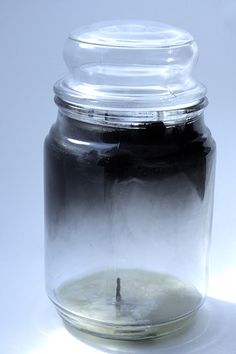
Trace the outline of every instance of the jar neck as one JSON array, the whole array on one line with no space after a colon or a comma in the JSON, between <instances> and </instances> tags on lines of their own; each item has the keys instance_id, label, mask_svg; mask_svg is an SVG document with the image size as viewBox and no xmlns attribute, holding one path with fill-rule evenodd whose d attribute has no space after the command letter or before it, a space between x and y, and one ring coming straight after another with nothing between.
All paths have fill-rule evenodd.
<instances>
[{"instance_id":1,"label":"jar neck","mask_svg":"<svg viewBox=\"0 0 236 354\"><path fill-rule=\"evenodd\" d=\"M198 141L199 137L205 136L208 130L205 125L203 112L192 118L191 120L179 122L168 126L161 121L156 121L150 122L133 127L131 126L114 126L99 124L95 124L93 120L89 122L71 118L60 110L59 110L57 122L52 129L52 133L58 142L60 141L62 145L68 146L68 148L85 146L93 146L93 144L101 144L112 147L108 144L115 144L114 146L129 144L133 145L135 150L139 144L149 145L172 146L176 144L180 146L192 141Z\"/></svg>"},{"instance_id":2,"label":"jar neck","mask_svg":"<svg viewBox=\"0 0 236 354\"><path fill-rule=\"evenodd\" d=\"M112 127L135 128L140 128L145 125L160 122L167 126L171 126L199 119L203 114L205 108L208 102L206 97L197 104L190 107L180 107L177 109L161 110L155 109L157 110L143 111L138 110L136 111L121 111L89 109L66 102L62 100L57 96L55 96L55 102L58 106L61 114L72 119L91 124L108 126Z\"/></svg>"}]
</instances>

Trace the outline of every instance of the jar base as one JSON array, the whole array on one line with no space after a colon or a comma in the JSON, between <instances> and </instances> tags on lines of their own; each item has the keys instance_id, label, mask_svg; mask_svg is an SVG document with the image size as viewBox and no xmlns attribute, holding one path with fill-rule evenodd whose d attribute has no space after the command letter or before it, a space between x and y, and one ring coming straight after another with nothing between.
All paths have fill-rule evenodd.
<instances>
[{"instance_id":1,"label":"jar base","mask_svg":"<svg viewBox=\"0 0 236 354\"><path fill-rule=\"evenodd\" d=\"M51 298L64 321L73 327L88 333L107 338L125 340L135 340L158 337L174 332L186 326L195 311L201 305L203 298L196 288L173 275L169 274L138 269L120 269L115 272L112 270L107 270L96 272L81 278L74 278L62 283L54 292Z\"/></svg>"},{"instance_id":2,"label":"jar base","mask_svg":"<svg viewBox=\"0 0 236 354\"><path fill-rule=\"evenodd\" d=\"M82 332L99 337L107 339L132 341L141 340L151 339L174 334L182 330L191 325L197 311L196 309L191 313L177 319L163 323L151 325L125 325L109 324L97 321L90 320L76 315L71 313L55 304L58 313L63 320L65 326L69 331L73 333L77 332Z\"/></svg>"}]
</instances>

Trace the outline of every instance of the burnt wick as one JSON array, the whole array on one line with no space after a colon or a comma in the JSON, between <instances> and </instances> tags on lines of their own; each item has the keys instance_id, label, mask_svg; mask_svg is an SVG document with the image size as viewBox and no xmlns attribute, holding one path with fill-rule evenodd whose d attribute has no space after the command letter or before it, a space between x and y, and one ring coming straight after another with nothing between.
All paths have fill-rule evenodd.
<instances>
[{"instance_id":1,"label":"burnt wick","mask_svg":"<svg viewBox=\"0 0 236 354\"><path fill-rule=\"evenodd\" d=\"M121 282L120 278L117 278L116 281L116 302L118 305L121 301Z\"/></svg>"}]
</instances>

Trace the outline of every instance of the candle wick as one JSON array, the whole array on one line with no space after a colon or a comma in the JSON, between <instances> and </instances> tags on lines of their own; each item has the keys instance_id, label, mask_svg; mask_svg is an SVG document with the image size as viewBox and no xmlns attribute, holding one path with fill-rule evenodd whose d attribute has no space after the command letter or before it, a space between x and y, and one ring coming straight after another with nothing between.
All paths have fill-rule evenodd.
<instances>
[{"instance_id":1,"label":"candle wick","mask_svg":"<svg viewBox=\"0 0 236 354\"><path fill-rule=\"evenodd\" d=\"M121 302L121 282L120 278L117 278L116 281L116 302L119 303Z\"/></svg>"}]
</instances>

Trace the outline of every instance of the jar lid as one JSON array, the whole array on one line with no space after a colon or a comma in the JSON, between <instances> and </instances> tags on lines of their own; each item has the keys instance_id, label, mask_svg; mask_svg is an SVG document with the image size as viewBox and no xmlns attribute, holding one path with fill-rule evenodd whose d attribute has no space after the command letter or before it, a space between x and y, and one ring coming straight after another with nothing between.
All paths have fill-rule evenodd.
<instances>
[{"instance_id":1,"label":"jar lid","mask_svg":"<svg viewBox=\"0 0 236 354\"><path fill-rule=\"evenodd\" d=\"M198 50L193 37L187 32L178 28L157 22L147 21L115 21L98 23L90 26L77 29L71 33L66 41L64 51L64 57L70 73L55 84L54 89L56 96L66 102L80 107L116 111L130 111L134 110L145 111L162 111L190 107L199 103L206 95L206 88L191 77L191 72L196 62Z\"/></svg>"}]
</instances>

